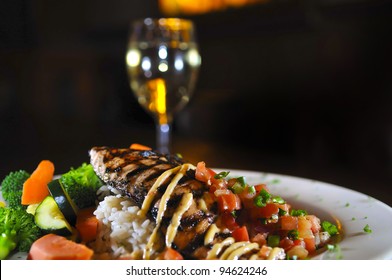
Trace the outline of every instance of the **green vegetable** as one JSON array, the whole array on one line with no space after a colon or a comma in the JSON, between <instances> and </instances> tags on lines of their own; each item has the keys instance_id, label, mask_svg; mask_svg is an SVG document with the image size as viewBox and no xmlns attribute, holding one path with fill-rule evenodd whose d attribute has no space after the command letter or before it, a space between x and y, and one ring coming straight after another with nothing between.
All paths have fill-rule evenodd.
<instances>
[{"instance_id":1,"label":"green vegetable","mask_svg":"<svg viewBox=\"0 0 392 280\"><path fill-rule=\"evenodd\" d=\"M52 196L47 196L39 205L36 210L34 216L36 225L42 229L46 233L52 233L65 236L68 236L72 234L72 228L64 216L57 204L55 200Z\"/></svg>"},{"instance_id":2,"label":"green vegetable","mask_svg":"<svg viewBox=\"0 0 392 280\"><path fill-rule=\"evenodd\" d=\"M273 197L272 200L273 203L284 204L286 203L284 199L279 196L275 196L277 197Z\"/></svg>"},{"instance_id":3,"label":"green vegetable","mask_svg":"<svg viewBox=\"0 0 392 280\"><path fill-rule=\"evenodd\" d=\"M367 223L366 226L363 228L364 232L368 233L372 233L372 231L369 225Z\"/></svg>"},{"instance_id":4,"label":"green vegetable","mask_svg":"<svg viewBox=\"0 0 392 280\"><path fill-rule=\"evenodd\" d=\"M57 179L52 181L48 184L48 188L51 195L57 203L58 207L68 222L73 226L75 226L76 222L77 215L78 209L69 196L65 191L59 179Z\"/></svg>"},{"instance_id":5,"label":"green vegetable","mask_svg":"<svg viewBox=\"0 0 392 280\"><path fill-rule=\"evenodd\" d=\"M242 176L237 178L236 179L238 183L240 183L241 186L244 187L246 186L246 178Z\"/></svg>"},{"instance_id":6,"label":"green vegetable","mask_svg":"<svg viewBox=\"0 0 392 280\"><path fill-rule=\"evenodd\" d=\"M7 207L5 208L0 208L0 260L6 259L11 252L16 249L23 252L28 252L33 242L37 239L42 236L42 232L39 227L35 224L34 220L34 216L28 213L23 209L16 209Z\"/></svg>"},{"instance_id":7,"label":"green vegetable","mask_svg":"<svg viewBox=\"0 0 392 280\"><path fill-rule=\"evenodd\" d=\"M228 188L235 194L239 194L243 192L244 190L244 188L238 181L236 182L230 187Z\"/></svg>"},{"instance_id":8,"label":"green vegetable","mask_svg":"<svg viewBox=\"0 0 392 280\"><path fill-rule=\"evenodd\" d=\"M333 224L327 221L323 221L321 224L322 229L330 234L330 236L336 235L338 232L338 228Z\"/></svg>"},{"instance_id":9,"label":"green vegetable","mask_svg":"<svg viewBox=\"0 0 392 280\"><path fill-rule=\"evenodd\" d=\"M298 230L290 230L287 235L287 236L293 240L297 240L299 238L299 234Z\"/></svg>"},{"instance_id":10,"label":"green vegetable","mask_svg":"<svg viewBox=\"0 0 392 280\"><path fill-rule=\"evenodd\" d=\"M248 186L247 190L249 194L252 194L256 192L256 191L254 186Z\"/></svg>"},{"instance_id":11,"label":"green vegetable","mask_svg":"<svg viewBox=\"0 0 392 280\"><path fill-rule=\"evenodd\" d=\"M271 197L270 192L269 194L266 190L262 189L258 195L254 198L254 204L259 207L265 207L267 203L267 202Z\"/></svg>"},{"instance_id":12,"label":"green vegetable","mask_svg":"<svg viewBox=\"0 0 392 280\"><path fill-rule=\"evenodd\" d=\"M219 173L214 176L215 179L221 179L227 177L230 172L228 171L223 171Z\"/></svg>"},{"instance_id":13,"label":"green vegetable","mask_svg":"<svg viewBox=\"0 0 392 280\"><path fill-rule=\"evenodd\" d=\"M280 240L280 236L278 235L269 235L267 238L267 245L271 247L278 247L279 245Z\"/></svg>"},{"instance_id":14,"label":"green vegetable","mask_svg":"<svg viewBox=\"0 0 392 280\"><path fill-rule=\"evenodd\" d=\"M284 210L280 208L278 210L278 214L279 216L283 216L287 214L287 211Z\"/></svg>"},{"instance_id":15,"label":"green vegetable","mask_svg":"<svg viewBox=\"0 0 392 280\"><path fill-rule=\"evenodd\" d=\"M236 178L236 180L234 184L230 187L230 191L231 189L233 193L238 194L243 192L246 186L247 186L245 177L241 176L241 177Z\"/></svg>"},{"instance_id":16,"label":"green vegetable","mask_svg":"<svg viewBox=\"0 0 392 280\"><path fill-rule=\"evenodd\" d=\"M4 179L1 184L2 195L5 200L10 208L24 208L25 210L26 206L21 205L21 199L23 188L23 184L30 176L30 174L23 170L13 172L9 173Z\"/></svg>"},{"instance_id":17,"label":"green vegetable","mask_svg":"<svg viewBox=\"0 0 392 280\"><path fill-rule=\"evenodd\" d=\"M306 210L296 209L298 210L293 209L290 211L290 215L293 216L303 216L307 215L307 211Z\"/></svg>"},{"instance_id":18,"label":"green vegetable","mask_svg":"<svg viewBox=\"0 0 392 280\"><path fill-rule=\"evenodd\" d=\"M96 196L96 192L103 184L99 177L95 173L91 164L84 163L76 169L71 168L71 170L64 174L60 177L60 181L64 189L72 200L76 205L80 209L88 207L95 205Z\"/></svg>"}]
</instances>

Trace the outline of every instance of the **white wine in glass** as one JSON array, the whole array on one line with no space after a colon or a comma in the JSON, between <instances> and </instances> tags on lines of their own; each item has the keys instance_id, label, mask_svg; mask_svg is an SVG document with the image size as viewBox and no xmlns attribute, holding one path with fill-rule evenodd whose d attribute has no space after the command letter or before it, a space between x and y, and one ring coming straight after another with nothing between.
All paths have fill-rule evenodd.
<instances>
[{"instance_id":1,"label":"white wine in glass","mask_svg":"<svg viewBox=\"0 0 392 280\"><path fill-rule=\"evenodd\" d=\"M131 88L139 103L154 119L156 126L156 150L165 154L170 154L173 117L188 103L193 93L201 61L193 22L187 19L171 18L148 18L134 21L131 26L126 57L127 71Z\"/></svg>"}]
</instances>

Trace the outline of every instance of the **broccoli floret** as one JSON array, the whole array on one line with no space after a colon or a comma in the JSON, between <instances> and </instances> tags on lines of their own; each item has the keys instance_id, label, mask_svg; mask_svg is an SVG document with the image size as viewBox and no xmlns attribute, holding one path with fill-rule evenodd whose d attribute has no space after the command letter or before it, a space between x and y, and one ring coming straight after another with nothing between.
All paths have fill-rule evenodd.
<instances>
[{"instance_id":1,"label":"broccoli floret","mask_svg":"<svg viewBox=\"0 0 392 280\"><path fill-rule=\"evenodd\" d=\"M71 168L68 172L64 174L60 177L60 181L65 190L69 196L79 209L89 207L95 205L96 197L96 193L99 187L103 185L102 181L99 178L95 173L91 164L84 163L77 168Z\"/></svg>"},{"instance_id":2,"label":"broccoli floret","mask_svg":"<svg viewBox=\"0 0 392 280\"><path fill-rule=\"evenodd\" d=\"M23 170L12 172L7 175L2 182L1 185L2 196L8 204L8 207L13 208L21 208L25 209L27 207L21 204L21 200L23 188L23 183L30 177L29 173Z\"/></svg>"},{"instance_id":3,"label":"broccoli floret","mask_svg":"<svg viewBox=\"0 0 392 280\"><path fill-rule=\"evenodd\" d=\"M16 249L23 252L28 252L33 242L42 236L42 232L40 228L35 224L33 215L28 213L22 209L15 209L7 207L5 208L0 208L0 259L2 260L6 258L12 251Z\"/></svg>"}]
</instances>

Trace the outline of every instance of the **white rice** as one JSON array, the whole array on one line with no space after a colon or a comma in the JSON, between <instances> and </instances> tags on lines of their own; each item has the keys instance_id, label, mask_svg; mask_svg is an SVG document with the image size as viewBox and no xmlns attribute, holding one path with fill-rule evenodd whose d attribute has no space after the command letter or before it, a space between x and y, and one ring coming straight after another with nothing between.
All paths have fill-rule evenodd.
<instances>
[{"instance_id":1,"label":"white rice","mask_svg":"<svg viewBox=\"0 0 392 280\"><path fill-rule=\"evenodd\" d=\"M97 258L118 258L125 255L140 256L152 233L155 226L155 223L147 219L138 216L139 207L132 203L130 199L126 197L122 197L116 190L108 186L104 186L99 189L97 194L100 201L94 213L100 222L97 238L90 246L94 249Z\"/></svg>"}]
</instances>

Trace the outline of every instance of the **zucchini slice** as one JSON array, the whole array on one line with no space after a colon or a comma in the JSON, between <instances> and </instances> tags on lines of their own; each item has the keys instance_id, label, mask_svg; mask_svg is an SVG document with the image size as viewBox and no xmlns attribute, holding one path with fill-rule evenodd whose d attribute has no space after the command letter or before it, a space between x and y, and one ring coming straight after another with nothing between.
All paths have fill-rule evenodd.
<instances>
[{"instance_id":1,"label":"zucchini slice","mask_svg":"<svg viewBox=\"0 0 392 280\"><path fill-rule=\"evenodd\" d=\"M78 209L76 205L74 203L70 198L67 193L64 189L59 179L58 179L51 181L48 185L49 191L51 195L54 199L67 221L73 226L75 226Z\"/></svg>"},{"instance_id":2,"label":"zucchini slice","mask_svg":"<svg viewBox=\"0 0 392 280\"><path fill-rule=\"evenodd\" d=\"M65 218L58 205L52 196L47 196L38 206L36 209L34 217L35 217L35 224L43 230L48 233L54 233L59 235L68 236L72 234L72 227Z\"/></svg>"}]
</instances>

